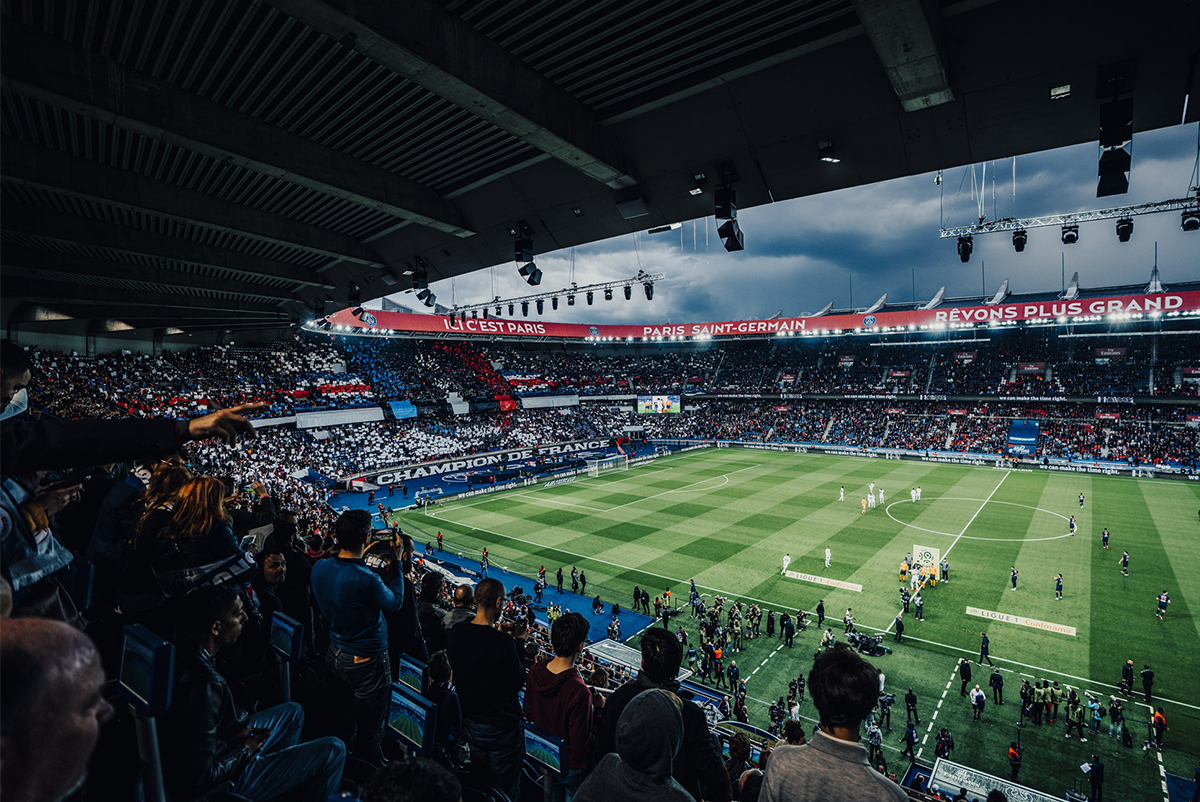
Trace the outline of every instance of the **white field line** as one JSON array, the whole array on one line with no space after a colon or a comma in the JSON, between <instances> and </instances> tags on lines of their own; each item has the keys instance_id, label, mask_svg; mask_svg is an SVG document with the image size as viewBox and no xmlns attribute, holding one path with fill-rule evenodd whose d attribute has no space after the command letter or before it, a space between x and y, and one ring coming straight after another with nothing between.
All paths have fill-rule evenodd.
<instances>
[{"instance_id":1,"label":"white field line","mask_svg":"<svg viewBox=\"0 0 1200 802\"><path fill-rule=\"evenodd\" d=\"M444 509L449 510L462 509L477 506L494 501L522 496L529 496L540 491L540 487L513 493L501 492L489 495L482 500L461 504L455 503ZM648 476L672 470L673 468L668 467L644 473L640 473L635 477L628 477L607 482L605 486L635 479L643 479ZM585 507L593 512L603 512L607 511L597 508ZM428 512L431 517L436 517L437 511Z\"/></svg>"},{"instance_id":2,"label":"white field line","mask_svg":"<svg viewBox=\"0 0 1200 802\"><path fill-rule=\"evenodd\" d=\"M999 489L1006 479L1009 473L1005 473L999 482L980 507L963 528L955 540L946 550L943 554L943 558L949 554L950 552L959 541L976 518Z\"/></svg>"}]
</instances>

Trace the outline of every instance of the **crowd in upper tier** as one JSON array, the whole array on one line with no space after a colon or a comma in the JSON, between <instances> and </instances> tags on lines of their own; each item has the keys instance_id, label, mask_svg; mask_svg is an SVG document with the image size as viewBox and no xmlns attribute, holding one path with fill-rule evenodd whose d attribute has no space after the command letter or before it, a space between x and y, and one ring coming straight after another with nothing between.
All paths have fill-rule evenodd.
<instances>
[{"instance_id":1,"label":"crowd in upper tier","mask_svg":"<svg viewBox=\"0 0 1200 802\"><path fill-rule=\"evenodd\" d=\"M386 407L386 401L411 400L419 416L397 420L384 409L376 422L269 431L249 454L227 455L218 447L203 447L193 456L212 470L238 469L272 480L300 501L321 502L312 484L292 477L301 466L330 477L499 449L626 434L627 427L644 427L646 436L829 444L995 454L1001 452L1012 419L1037 419L1041 425L1040 456L1190 465L1196 463L1196 429L1187 425L1198 409L1190 404L1078 403L1018 400L1014 396L1146 396L1153 383L1154 397L1195 394L1188 368L1200 363L1193 337L1166 337L1152 349L1140 343L1092 347L1019 333L997 344L941 348L861 344L730 344L710 350L627 355L589 350L559 352L493 344L483 349L467 343L342 339L278 342L252 347L214 347L151 355L122 352L89 357L30 349L39 380L31 390L31 405L57 417L189 417L236 404L263 402L258 418L288 418L302 412ZM630 393L711 391L707 397L686 398L682 415L649 416L633 413ZM786 397L799 392L832 395L991 395L993 400L798 399ZM536 395L580 393L585 404L553 408L520 408ZM781 400L720 399L735 394L781 394ZM448 402L469 402L456 415Z\"/></svg>"},{"instance_id":2,"label":"crowd in upper tier","mask_svg":"<svg viewBox=\"0 0 1200 802\"><path fill-rule=\"evenodd\" d=\"M692 344L697 351L656 347L633 354L607 344L560 349L514 344L314 337L250 346L223 346L149 355L125 351L91 356L32 351L49 411L61 417L188 416L241 403L266 402L258 418L290 417L298 413L378 406L389 401L407 401L419 408L454 402L487 403L549 395L610 396L637 394L729 394L925 395L1056 398L1071 397L1197 397L1200 375L1200 337L1163 337L1152 345L1132 337L1087 341L1063 340L1026 332L1006 332L1004 338L972 344L884 345L853 337L842 340Z\"/></svg>"}]
</instances>

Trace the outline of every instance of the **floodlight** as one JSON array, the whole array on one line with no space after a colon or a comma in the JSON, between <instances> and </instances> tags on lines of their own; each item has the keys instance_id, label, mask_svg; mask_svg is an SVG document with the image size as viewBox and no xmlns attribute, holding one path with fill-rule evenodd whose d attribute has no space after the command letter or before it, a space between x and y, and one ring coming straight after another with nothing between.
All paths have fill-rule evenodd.
<instances>
[{"instance_id":1,"label":"floodlight","mask_svg":"<svg viewBox=\"0 0 1200 802\"><path fill-rule=\"evenodd\" d=\"M1181 227L1183 231L1188 232L1200 230L1200 209L1191 209L1183 212L1181 218Z\"/></svg>"},{"instance_id":2,"label":"floodlight","mask_svg":"<svg viewBox=\"0 0 1200 802\"><path fill-rule=\"evenodd\" d=\"M970 234L965 236L960 236L957 241L957 249L961 262L966 263L969 261L973 248L973 238Z\"/></svg>"},{"instance_id":3,"label":"floodlight","mask_svg":"<svg viewBox=\"0 0 1200 802\"><path fill-rule=\"evenodd\" d=\"M1016 229L1012 235L1012 240L1013 246L1016 252L1023 252L1027 243L1028 235L1026 229Z\"/></svg>"},{"instance_id":4,"label":"floodlight","mask_svg":"<svg viewBox=\"0 0 1200 802\"><path fill-rule=\"evenodd\" d=\"M613 293L612 288L605 288L604 293L604 299L607 301L611 301L613 298Z\"/></svg>"},{"instance_id":5,"label":"floodlight","mask_svg":"<svg viewBox=\"0 0 1200 802\"><path fill-rule=\"evenodd\" d=\"M575 294L567 294L567 306L575 306Z\"/></svg>"},{"instance_id":6,"label":"floodlight","mask_svg":"<svg viewBox=\"0 0 1200 802\"><path fill-rule=\"evenodd\" d=\"M648 301L653 299L654 289L653 283L648 282L643 284L643 288L645 293L646 298Z\"/></svg>"},{"instance_id":7,"label":"floodlight","mask_svg":"<svg viewBox=\"0 0 1200 802\"><path fill-rule=\"evenodd\" d=\"M1132 217L1126 217L1118 220L1116 224L1116 232L1120 242L1128 242L1132 235L1134 228L1134 222Z\"/></svg>"},{"instance_id":8,"label":"floodlight","mask_svg":"<svg viewBox=\"0 0 1200 802\"><path fill-rule=\"evenodd\" d=\"M552 310L558 310L559 300L557 296L551 297Z\"/></svg>"},{"instance_id":9,"label":"floodlight","mask_svg":"<svg viewBox=\"0 0 1200 802\"><path fill-rule=\"evenodd\" d=\"M541 315L544 311L544 299L536 299L536 306L537 314Z\"/></svg>"},{"instance_id":10,"label":"floodlight","mask_svg":"<svg viewBox=\"0 0 1200 802\"><path fill-rule=\"evenodd\" d=\"M1061 240L1063 245L1075 244L1079 238L1079 228L1077 224L1072 224L1070 225L1063 225L1061 233Z\"/></svg>"},{"instance_id":11,"label":"floodlight","mask_svg":"<svg viewBox=\"0 0 1200 802\"><path fill-rule=\"evenodd\" d=\"M594 294L592 291L588 291L586 295L587 304L592 306L594 299Z\"/></svg>"},{"instance_id":12,"label":"floodlight","mask_svg":"<svg viewBox=\"0 0 1200 802\"><path fill-rule=\"evenodd\" d=\"M632 294L632 289L631 285L625 285L623 289L624 293L625 300L631 300Z\"/></svg>"},{"instance_id":13,"label":"floodlight","mask_svg":"<svg viewBox=\"0 0 1200 802\"><path fill-rule=\"evenodd\" d=\"M522 316L528 317L529 311L529 301L521 301Z\"/></svg>"}]
</instances>

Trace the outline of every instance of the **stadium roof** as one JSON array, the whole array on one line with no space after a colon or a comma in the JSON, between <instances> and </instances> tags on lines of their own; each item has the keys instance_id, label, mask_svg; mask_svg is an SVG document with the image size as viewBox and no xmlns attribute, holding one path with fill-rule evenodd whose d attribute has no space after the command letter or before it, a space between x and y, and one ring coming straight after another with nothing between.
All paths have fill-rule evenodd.
<instances>
[{"instance_id":1,"label":"stadium roof","mask_svg":"<svg viewBox=\"0 0 1200 802\"><path fill-rule=\"evenodd\" d=\"M1133 5L1115 0L1047 3L1036 0L679 0L408 0L402 3L355 3L350 0L218 0L203 3L15 0L5 5L1 103L4 319L11 326L70 317L103 327L217 329L277 327L318 300L342 307L356 285L365 300L408 288L410 269L437 280L511 260L513 226L525 222L540 253L713 213L713 187L731 182L743 207L1097 139L1100 103L1131 95L1135 132L1178 124L1200 81L1193 58L1200 4L1178 0ZM820 161L817 143L828 143L837 165ZM1191 104L1184 122L1200 120L1200 104Z\"/></svg>"}]
</instances>

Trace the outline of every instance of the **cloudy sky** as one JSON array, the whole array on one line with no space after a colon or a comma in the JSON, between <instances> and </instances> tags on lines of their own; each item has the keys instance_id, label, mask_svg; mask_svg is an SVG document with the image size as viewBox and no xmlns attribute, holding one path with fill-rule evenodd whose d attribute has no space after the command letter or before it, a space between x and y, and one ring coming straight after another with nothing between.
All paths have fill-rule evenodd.
<instances>
[{"instance_id":1,"label":"cloudy sky","mask_svg":"<svg viewBox=\"0 0 1200 802\"><path fill-rule=\"evenodd\" d=\"M1059 289L1064 255L1067 280L1077 270L1083 287L1147 282L1158 242L1158 261L1163 282L1200 280L1200 232L1183 233L1178 212L1138 216L1131 241L1119 244L1112 219L1081 224L1078 244L1063 246L1058 227L1031 228L1025 252L1015 253L1008 233L977 236L969 265L959 262L954 239L938 239L939 228L971 224L978 215L977 198L972 197L971 167L946 170L940 187L931 173L738 211L747 247L734 255L721 248L713 218L689 221L670 233L629 235L535 257L544 275L539 291L568 286L573 256L575 281L580 285L629 277L641 270L668 274L649 303L639 289L627 303L619 291L611 303L598 296L594 306L547 308L544 319L561 322L638 323L741 319L811 314L832 301L839 308L868 306L886 291L890 301L909 301L915 295L924 302L945 284L949 297L994 293L1006 277L1014 293ZM1196 124L1135 135L1130 190L1127 195L1096 199L1097 144L1093 143L1016 157L1016 198L1013 202L1013 160L986 164L985 211L987 219L1044 215L1137 204L1187 196L1197 152ZM530 293L511 262L432 286L441 304L482 302L496 295L506 298ZM414 305L411 294L394 297L405 306ZM983 164L974 166L976 183L982 179Z\"/></svg>"}]
</instances>

